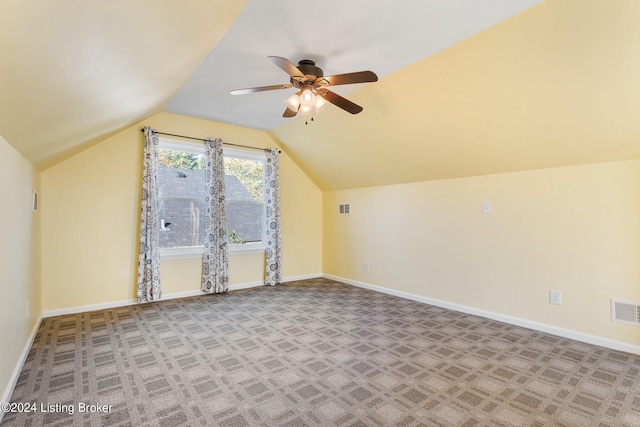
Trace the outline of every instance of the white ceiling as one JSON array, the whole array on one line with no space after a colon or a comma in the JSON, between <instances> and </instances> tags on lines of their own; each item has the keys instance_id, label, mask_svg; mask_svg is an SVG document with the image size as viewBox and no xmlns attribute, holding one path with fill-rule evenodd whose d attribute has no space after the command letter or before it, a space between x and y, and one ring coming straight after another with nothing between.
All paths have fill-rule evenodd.
<instances>
[{"instance_id":1,"label":"white ceiling","mask_svg":"<svg viewBox=\"0 0 640 427\"><path fill-rule=\"evenodd\" d=\"M340 0L324 0L314 6L294 0L250 0L233 25L167 107L169 112L264 130L275 128L289 120L281 117L285 108L284 101L296 89L280 90L235 96L229 94L232 89L288 83L289 76L268 60L267 56L284 56L295 64L301 59L312 59L328 75L365 70L372 70L381 78L467 38L540 2L540 0L409 0L400 1ZM343 96L364 85L339 86L333 90Z\"/></svg>"},{"instance_id":2,"label":"white ceiling","mask_svg":"<svg viewBox=\"0 0 640 427\"><path fill-rule=\"evenodd\" d=\"M345 189L640 158L640 55L640 4L639 0L378 0L324 1L313 4L290 0L104 0L0 0L0 135L41 171L113 135L164 111L264 130L321 190ZM283 119L284 101L293 89L231 96L232 89L286 83L289 77L266 58L272 55L285 57L296 63L302 59L314 59L327 75L372 69L381 79L374 84L338 86L334 90L365 108L355 116L330 105L307 127L304 118Z\"/></svg>"}]
</instances>

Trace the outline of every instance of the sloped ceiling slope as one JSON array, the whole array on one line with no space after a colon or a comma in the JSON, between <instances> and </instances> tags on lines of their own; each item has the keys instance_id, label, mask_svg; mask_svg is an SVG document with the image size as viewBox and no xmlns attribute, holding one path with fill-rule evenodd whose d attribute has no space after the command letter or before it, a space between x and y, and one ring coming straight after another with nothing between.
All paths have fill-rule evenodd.
<instances>
[{"instance_id":1,"label":"sloped ceiling slope","mask_svg":"<svg viewBox=\"0 0 640 427\"><path fill-rule=\"evenodd\" d=\"M417 0L376 2L327 0L308 10L295 0L184 0L97 1L75 0L0 0L0 134L41 170L126 127L163 110L267 131L324 191L599 162L640 158L640 54L640 2L633 0ZM265 58L269 55L285 56L295 62L307 58L315 60L329 75L371 68L382 78L376 83L338 87L336 91L364 107L363 113L352 115L330 105L305 126L306 118L282 119L287 90L230 96L231 89L287 82L287 76Z\"/></svg>"},{"instance_id":2,"label":"sloped ceiling slope","mask_svg":"<svg viewBox=\"0 0 640 427\"><path fill-rule=\"evenodd\" d=\"M282 116L285 108L283 101L297 91L293 88L235 96L229 94L232 89L289 83L289 76L268 60L267 56L283 56L296 64L303 59L312 59L328 75L371 69L383 77L465 39L540 2L540 0L405 0L401 1L387 0L376 1L366 0L324 0L308 9L295 0L250 0L233 26L168 106L168 112L264 130L271 129L289 121ZM348 85L331 88L340 94L345 95L362 85Z\"/></svg>"},{"instance_id":3,"label":"sloped ceiling slope","mask_svg":"<svg viewBox=\"0 0 640 427\"><path fill-rule=\"evenodd\" d=\"M246 0L142 0L138 1L116 0L103 1L71 0L42 1L28 0L0 0L0 134L26 158L41 169L61 158L84 148L92 142L163 110L229 28L246 3Z\"/></svg>"},{"instance_id":4,"label":"sloped ceiling slope","mask_svg":"<svg viewBox=\"0 0 640 427\"><path fill-rule=\"evenodd\" d=\"M349 95L350 99L364 107L364 111L355 117L330 106L306 126L304 119L296 119L268 131L323 190L352 188L640 158L640 24L640 3L634 0L594 1L572 0L547 0L470 38L394 73Z\"/></svg>"}]
</instances>

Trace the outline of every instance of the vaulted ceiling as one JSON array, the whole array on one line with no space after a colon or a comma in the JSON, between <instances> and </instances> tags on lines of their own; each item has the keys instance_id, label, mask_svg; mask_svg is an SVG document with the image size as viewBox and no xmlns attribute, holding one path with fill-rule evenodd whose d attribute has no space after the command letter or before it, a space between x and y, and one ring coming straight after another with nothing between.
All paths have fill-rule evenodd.
<instances>
[{"instance_id":1,"label":"vaulted ceiling","mask_svg":"<svg viewBox=\"0 0 640 427\"><path fill-rule=\"evenodd\" d=\"M267 131L322 189L340 189L599 162L640 158L640 55L636 54L640 41L640 3L635 0L502 0L324 1L312 7L292 0L251 1L223 0L58 1L0 0L0 134L41 170L161 110ZM283 119L284 101L294 89L231 96L231 89L288 82L288 76L265 58L269 55L283 56L295 63L302 59L314 59L327 75L370 69L379 75L379 82L339 87L334 91L365 107L357 116L331 106L310 118Z\"/></svg>"}]
</instances>

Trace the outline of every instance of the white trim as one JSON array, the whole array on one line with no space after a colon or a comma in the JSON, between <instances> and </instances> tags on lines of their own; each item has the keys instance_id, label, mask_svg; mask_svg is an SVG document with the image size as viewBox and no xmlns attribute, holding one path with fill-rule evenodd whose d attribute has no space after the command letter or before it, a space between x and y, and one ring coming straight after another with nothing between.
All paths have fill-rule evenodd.
<instances>
[{"instance_id":1,"label":"white trim","mask_svg":"<svg viewBox=\"0 0 640 427\"><path fill-rule=\"evenodd\" d=\"M183 247L161 248L159 252L161 261L165 260L180 259L198 258L202 258L203 254L204 248L203 246L185 246Z\"/></svg>"},{"instance_id":2,"label":"white trim","mask_svg":"<svg viewBox=\"0 0 640 427\"><path fill-rule=\"evenodd\" d=\"M448 302L392 289L327 274L323 274L324 278L359 287L407 299L447 309L474 315L542 332L594 345L605 347L611 349L630 353L640 355L640 346L584 333L524 319Z\"/></svg>"},{"instance_id":3,"label":"white trim","mask_svg":"<svg viewBox=\"0 0 640 427\"><path fill-rule=\"evenodd\" d=\"M319 278L323 277L322 273L314 273L316 274L311 274L295 276L291 276L284 278L283 277L282 283L292 282L295 281Z\"/></svg>"},{"instance_id":4,"label":"white trim","mask_svg":"<svg viewBox=\"0 0 640 427\"><path fill-rule=\"evenodd\" d=\"M159 149L195 153L195 154L204 155L205 151L204 141L187 141L177 140L169 137L159 136ZM189 246L166 248L160 248L160 260L182 259L201 258L203 253L203 245ZM266 162L266 155L264 150L255 150L251 149L234 147L223 147L223 158L237 158L259 162L264 166ZM229 244L229 255L265 253L266 245L266 229L263 223L262 230L261 242L241 244ZM264 202L264 190L261 202L262 206L262 221L264 222L266 206ZM165 230L164 225L164 220L162 220L163 224L160 230Z\"/></svg>"},{"instance_id":5,"label":"white trim","mask_svg":"<svg viewBox=\"0 0 640 427\"><path fill-rule=\"evenodd\" d=\"M137 304L137 299L131 299L81 306L73 307L43 312L41 318L45 318L63 315L74 314L104 309L114 308ZM167 294L163 294L161 301L202 295L208 295L199 289L195 290ZM256 281L252 282L248 282L229 285L229 291L244 289L255 287L264 286L264 281ZM307 275L293 276L283 278L283 282L288 282L300 280L323 277L321 273L316 273Z\"/></svg>"},{"instance_id":6,"label":"white trim","mask_svg":"<svg viewBox=\"0 0 640 427\"><path fill-rule=\"evenodd\" d=\"M204 248L201 246L183 246L185 247L160 248L160 260L189 259L202 258ZM235 244L229 244L229 255L240 255L249 254L264 253L266 245L262 242L257 243Z\"/></svg>"},{"instance_id":7,"label":"white trim","mask_svg":"<svg viewBox=\"0 0 640 427\"><path fill-rule=\"evenodd\" d=\"M6 402L10 402L11 396L17 383L19 377L38 330L43 317L41 316L35 324L27 340L9 381L0 401L0 403ZM0 423L1 423L4 413L3 411L0 411Z\"/></svg>"},{"instance_id":8,"label":"white trim","mask_svg":"<svg viewBox=\"0 0 640 427\"><path fill-rule=\"evenodd\" d=\"M113 301L113 302L94 304L67 308L54 310L46 311L42 313L42 317L45 318L63 315L75 314L80 313L104 309L114 308L136 304L138 300L134 299L129 300ZM163 299L167 298L163 295Z\"/></svg>"},{"instance_id":9,"label":"white trim","mask_svg":"<svg viewBox=\"0 0 640 427\"><path fill-rule=\"evenodd\" d=\"M238 147L223 147L223 157L240 158L250 160L260 161L264 164L266 161L266 152L262 149L258 150ZM224 145L224 139L223 142Z\"/></svg>"},{"instance_id":10,"label":"white trim","mask_svg":"<svg viewBox=\"0 0 640 427\"><path fill-rule=\"evenodd\" d=\"M204 155L205 151L204 138L199 141L175 139L174 138L161 135L158 135L159 141L159 150L181 151ZM266 149L256 148L246 148L234 146L224 146L225 142L222 138L223 146L223 157L229 157L240 158L265 162L266 157L265 152Z\"/></svg>"},{"instance_id":11,"label":"white trim","mask_svg":"<svg viewBox=\"0 0 640 427\"><path fill-rule=\"evenodd\" d=\"M244 289L262 286L264 286L264 281L256 281L254 282L248 282L239 284L235 284L229 285L229 291L239 290Z\"/></svg>"},{"instance_id":12,"label":"white trim","mask_svg":"<svg viewBox=\"0 0 640 427\"><path fill-rule=\"evenodd\" d=\"M204 155L205 151L204 143L204 139L200 141L195 141L179 140L173 139L169 137L158 135L159 142L158 149L163 150L179 151L188 152Z\"/></svg>"},{"instance_id":13,"label":"white trim","mask_svg":"<svg viewBox=\"0 0 640 427\"><path fill-rule=\"evenodd\" d=\"M263 241L258 243L233 244L229 244L229 255L240 255L247 254L264 253L266 246L263 242L267 240L263 237Z\"/></svg>"},{"instance_id":14,"label":"white trim","mask_svg":"<svg viewBox=\"0 0 640 427\"><path fill-rule=\"evenodd\" d=\"M183 292L167 294L168 295L163 295L160 301L181 298L196 296L208 295L208 294L199 289L197 290L187 291ZM237 290L250 288L255 287L264 286L264 281L257 281L253 282L249 282L237 284L233 284L229 285L229 291L233 291ZM137 301L133 300L132 303L133 304L137 303Z\"/></svg>"}]
</instances>

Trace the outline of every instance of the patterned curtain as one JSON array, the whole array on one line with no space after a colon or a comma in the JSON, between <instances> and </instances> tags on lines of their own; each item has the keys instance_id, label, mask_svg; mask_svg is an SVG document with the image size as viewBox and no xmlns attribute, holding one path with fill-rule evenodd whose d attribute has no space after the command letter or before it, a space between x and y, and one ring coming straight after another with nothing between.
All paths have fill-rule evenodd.
<instances>
[{"instance_id":1,"label":"patterned curtain","mask_svg":"<svg viewBox=\"0 0 640 427\"><path fill-rule=\"evenodd\" d=\"M222 293L228 290L229 253L226 220L225 193L225 175L222 143L222 139L207 139L205 143L205 184L206 188L205 197L205 232L202 273L202 290L207 293Z\"/></svg>"},{"instance_id":2,"label":"patterned curtain","mask_svg":"<svg viewBox=\"0 0 640 427\"><path fill-rule=\"evenodd\" d=\"M266 263L265 284L271 286L280 284L282 280L282 252L280 210L279 169L279 162L278 158L279 150L274 148L266 150L266 158L263 183L265 204L266 248Z\"/></svg>"},{"instance_id":3,"label":"patterned curtain","mask_svg":"<svg viewBox=\"0 0 640 427\"><path fill-rule=\"evenodd\" d=\"M160 274L159 241L158 200L158 180L159 140L155 131L149 127L144 127L144 133L145 137L144 146L142 192L139 256L138 263L137 294L138 303L154 301L161 299Z\"/></svg>"}]
</instances>

